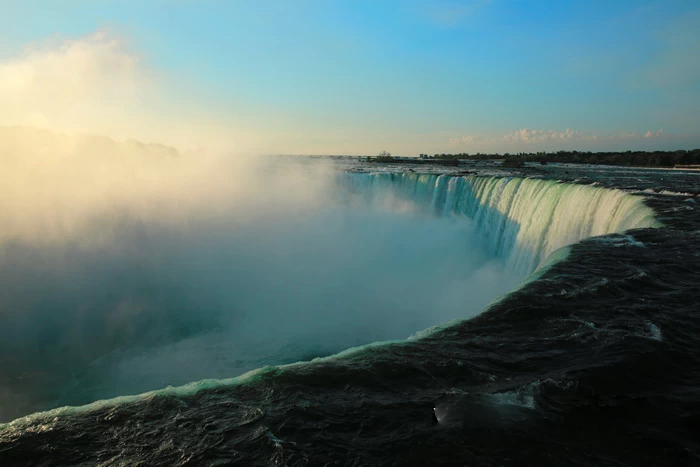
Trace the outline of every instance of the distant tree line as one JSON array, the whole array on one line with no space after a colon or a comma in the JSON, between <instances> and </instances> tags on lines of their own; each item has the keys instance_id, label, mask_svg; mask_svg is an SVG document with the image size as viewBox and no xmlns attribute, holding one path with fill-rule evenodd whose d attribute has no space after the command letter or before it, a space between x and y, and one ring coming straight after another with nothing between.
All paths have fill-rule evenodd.
<instances>
[{"instance_id":1,"label":"distant tree line","mask_svg":"<svg viewBox=\"0 0 700 467\"><path fill-rule=\"evenodd\" d=\"M421 154L420 159L432 159L453 160L457 159L474 160L504 159L511 164L527 162L538 162L542 163L553 162L591 164L599 164L623 166L654 167L672 167L678 165L700 165L700 149L693 150L659 151L593 152L567 151L505 154L486 154L482 153L470 154L465 153L453 154L436 154L432 156Z\"/></svg>"},{"instance_id":2,"label":"distant tree line","mask_svg":"<svg viewBox=\"0 0 700 467\"><path fill-rule=\"evenodd\" d=\"M367 161L370 162L390 163L395 161L394 157L389 152L385 151L382 151L376 155L374 158L367 157Z\"/></svg>"}]
</instances>

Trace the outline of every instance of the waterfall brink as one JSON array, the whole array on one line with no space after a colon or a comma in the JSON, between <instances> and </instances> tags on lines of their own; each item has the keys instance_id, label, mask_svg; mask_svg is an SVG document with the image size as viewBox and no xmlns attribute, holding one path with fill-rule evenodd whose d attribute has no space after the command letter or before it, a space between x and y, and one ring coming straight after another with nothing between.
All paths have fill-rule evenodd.
<instances>
[{"instance_id":1,"label":"waterfall brink","mask_svg":"<svg viewBox=\"0 0 700 467\"><path fill-rule=\"evenodd\" d=\"M0 421L63 405L75 405L213 378L229 378L264 366L306 361L370 343L405 339L434 326L476 316L498 297L512 290L545 260L560 257L553 251L587 237L658 224L642 198L616 190L530 179L349 172L333 174L307 197L290 191L303 189L303 183L286 184L283 175L273 183L252 186L232 203L210 211L200 206L172 217L139 214L154 212L161 203L148 201L148 210L122 216L118 209L85 221L85 236L108 239L82 243L83 234L63 240L59 234L49 242L5 242L0 249L0 278L9 285L0 296L0 358L4 377L0 377Z\"/></svg>"},{"instance_id":2,"label":"waterfall brink","mask_svg":"<svg viewBox=\"0 0 700 467\"><path fill-rule=\"evenodd\" d=\"M589 237L620 232L630 229L660 226L652 210L644 204L643 198L615 189L564 183L549 180L476 176L459 176L404 173L346 173L341 176L341 184L349 195L360 197L365 202L376 207L398 210L410 207L436 216L465 216L471 220L475 229L486 239L490 254L503 258L513 270L529 273L537 268L553 251Z\"/></svg>"}]
</instances>

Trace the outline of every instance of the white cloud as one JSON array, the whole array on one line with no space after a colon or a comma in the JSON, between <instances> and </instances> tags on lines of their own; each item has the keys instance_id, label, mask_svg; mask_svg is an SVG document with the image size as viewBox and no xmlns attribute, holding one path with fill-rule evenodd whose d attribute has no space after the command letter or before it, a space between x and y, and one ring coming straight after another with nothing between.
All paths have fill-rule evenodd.
<instances>
[{"instance_id":1,"label":"white cloud","mask_svg":"<svg viewBox=\"0 0 700 467\"><path fill-rule=\"evenodd\" d=\"M478 138L475 136L471 135L467 135L467 136L456 137L451 139L450 142L451 145L472 144L477 142Z\"/></svg>"},{"instance_id":2,"label":"white cloud","mask_svg":"<svg viewBox=\"0 0 700 467\"><path fill-rule=\"evenodd\" d=\"M39 46L27 47L19 57L0 62L0 100L3 104L0 110L0 122L6 124L17 124L56 128L67 130L82 130L102 124L119 122L139 109L154 89L152 81L144 67L141 58L127 49L122 41L103 32L97 32L85 37L60 41L54 40Z\"/></svg>"},{"instance_id":3,"label":"white cloud","mask_svg":"<svg viewBox=\"0 0 700 467\"><path fill-rule=\"evenodd\" d=\"M472 134L451 138L448 145L454 150L473 150L497 152L509 152L522 150L529 151L567 149L594 150L622 150L638 148L666 148L671 143L684 148L697 145L697 134L682 135L668 132L663 129L636 132L604 133L595 133L576 130L569 128L562 131L523 128L503 135L494 134L476 136Z\"/></svg>"},{"instance_id":4,"label":"white cloud","mask_svg":"<svg viewBox=\"0 0 700 467\"><path fill-rule=\"evenodd\" d=\"M535 143L558 142L587 141L596 140L597 136L590 133L572 130L568 128L565 131L559 132L552 130L546 130L542 129L538 130L524 128L503 136L502 140L506 143Z\"/></svg>"},{"instance_id":5,"label":"white cloud","mask_svg":"<svg viewBox=\"0 0 700 467\"><path fill-rule=\"evenodd\" d=\"M664 135L664 129L660 129L655 131L648 130L642 133L634 132L627 133L623 132L613 138L622 139L647 139L656 138L660 137Z\"/></svg>"},{"instance_id":6,"label":"white cloud","mask_svg":"<svg viewBox=\"0 0 700 467\"><path fill-rule=\"evenodd\" d=\"M494 150L504 145L510 146L520 144L530 144L551 145L551 143L565 143L583 141L589 142L598 140L598 136L593 134L568 128L563 131L523 128L513 132L499 136L498 135L484 136L467 135L450 138L450 146L482 146Z\"/></svg>"},{"instance_id":7,"label":"white cloud","mask_svg":"<svg viewBox=\"0 0 700 467\"><path fill-rule=\"evenodd\" d=\"M144 58L130 47L127 40L111 32L98 31L85 36L76 38L56 38L28 46L15 57L0 60L0 126L21 126L43 128L71 134L84 133L105 135L122 140L133 138L175 146L182 150L205 149L216 152L257 152L255 146L264 137L262 133L235 120L229 108L212 108L212 99L200 99L202 90L183 77L169 75L149 67Z\"/></svg>"}]
</instances>

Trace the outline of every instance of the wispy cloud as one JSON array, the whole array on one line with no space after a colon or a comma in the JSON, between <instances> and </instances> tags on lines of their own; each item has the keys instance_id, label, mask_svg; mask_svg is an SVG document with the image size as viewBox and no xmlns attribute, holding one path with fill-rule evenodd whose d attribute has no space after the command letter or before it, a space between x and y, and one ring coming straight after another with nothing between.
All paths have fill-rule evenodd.
<instances>
[{"instance_id":1,"label":"wispy cloud","mask_svg":"<svg viewBox=\"0 0 700 467\"><path fill-rule=\"evenodd\" d=\"M656 144L670 141L674 141L684 146L692 139L694 135L684 135L667 132L663 129L632 132L606 133L595 133L567 128L563 130L523 128L506 134L477 135L469 134L450 138L449 145L455 150L466 150L473 149L493 151L510 150L517 150L521 148L525 150L551 150L559 148L618 148L636 146L645 147Z\"/></svg>"},{"instance_id":2,"label":"wispy cloud","mask_svg":"<svg viewBox=\"0 0 700 467\"><path fill-rule=\"evenodd\" d=\"M560 132L552 130L546 130L542 129L538 130L524 128L503 136L502 140L506 143L534 143L557 142L584 141L596 140L597 136L590 133L568 129Z\"/></svg>"},{"instance_id":3,"label":"wispy cloud","mask_svg":"<svg viewBox=\"0 0 700 467\"><path fill-rule=\"evenodd\" d=\"M467 135L465 136L458 137L452 138L450 140L450 144L453 145L468 144L472 144L477 142L481 139L473 135Z\"/></svg>"},{"instance_id":4,"label":"wispy cloud","mask_svg":"<svg viewBox=\"0 0 700 467\"><path fill-rule=\"evenodd\" d=\"M504 144L508 145L517 144L524 144L583 141L595 141L599 137L591 133L574 130L568 128L562 131L523 128L501 136L495 135L486 136L466 135L450 138L450 145L455 146L478 145L493 145Z\"/></svg>"},{"instance_id":5,"label":"wispy cloud","mask_svg":"<svg viewBox=\"0 0 700 467\"><path fill-rule=\"evenodd\" d=\"M664 129L660 129L656 131L647 130L646 132L640 132L642 133L637 132L625 133L623 132L616 136L617 138L624 139L644 139L657 138L665 135Z\"/></svg>"}]
</instances>

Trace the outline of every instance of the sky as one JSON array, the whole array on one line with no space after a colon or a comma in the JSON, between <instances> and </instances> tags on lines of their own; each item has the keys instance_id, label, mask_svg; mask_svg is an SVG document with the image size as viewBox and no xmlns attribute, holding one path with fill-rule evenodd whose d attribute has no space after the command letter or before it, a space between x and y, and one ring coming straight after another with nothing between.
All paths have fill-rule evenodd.
<instances>
[{"instance_id":1,"label":"sky","mask_svg":"<svg viewBox=\"0 0 700 467\"><path fill-rule=\"evenodd\" d=\"M687 149L700 148L700 4L696 0L636 1L410 0L191 0L0 0L0 126L31 126L71 133L93 133L172 145L182 150L202 149L234 153L333 154L375 154L384 149L396 155L569 150Z\"/></svg>"}]
</instances>

